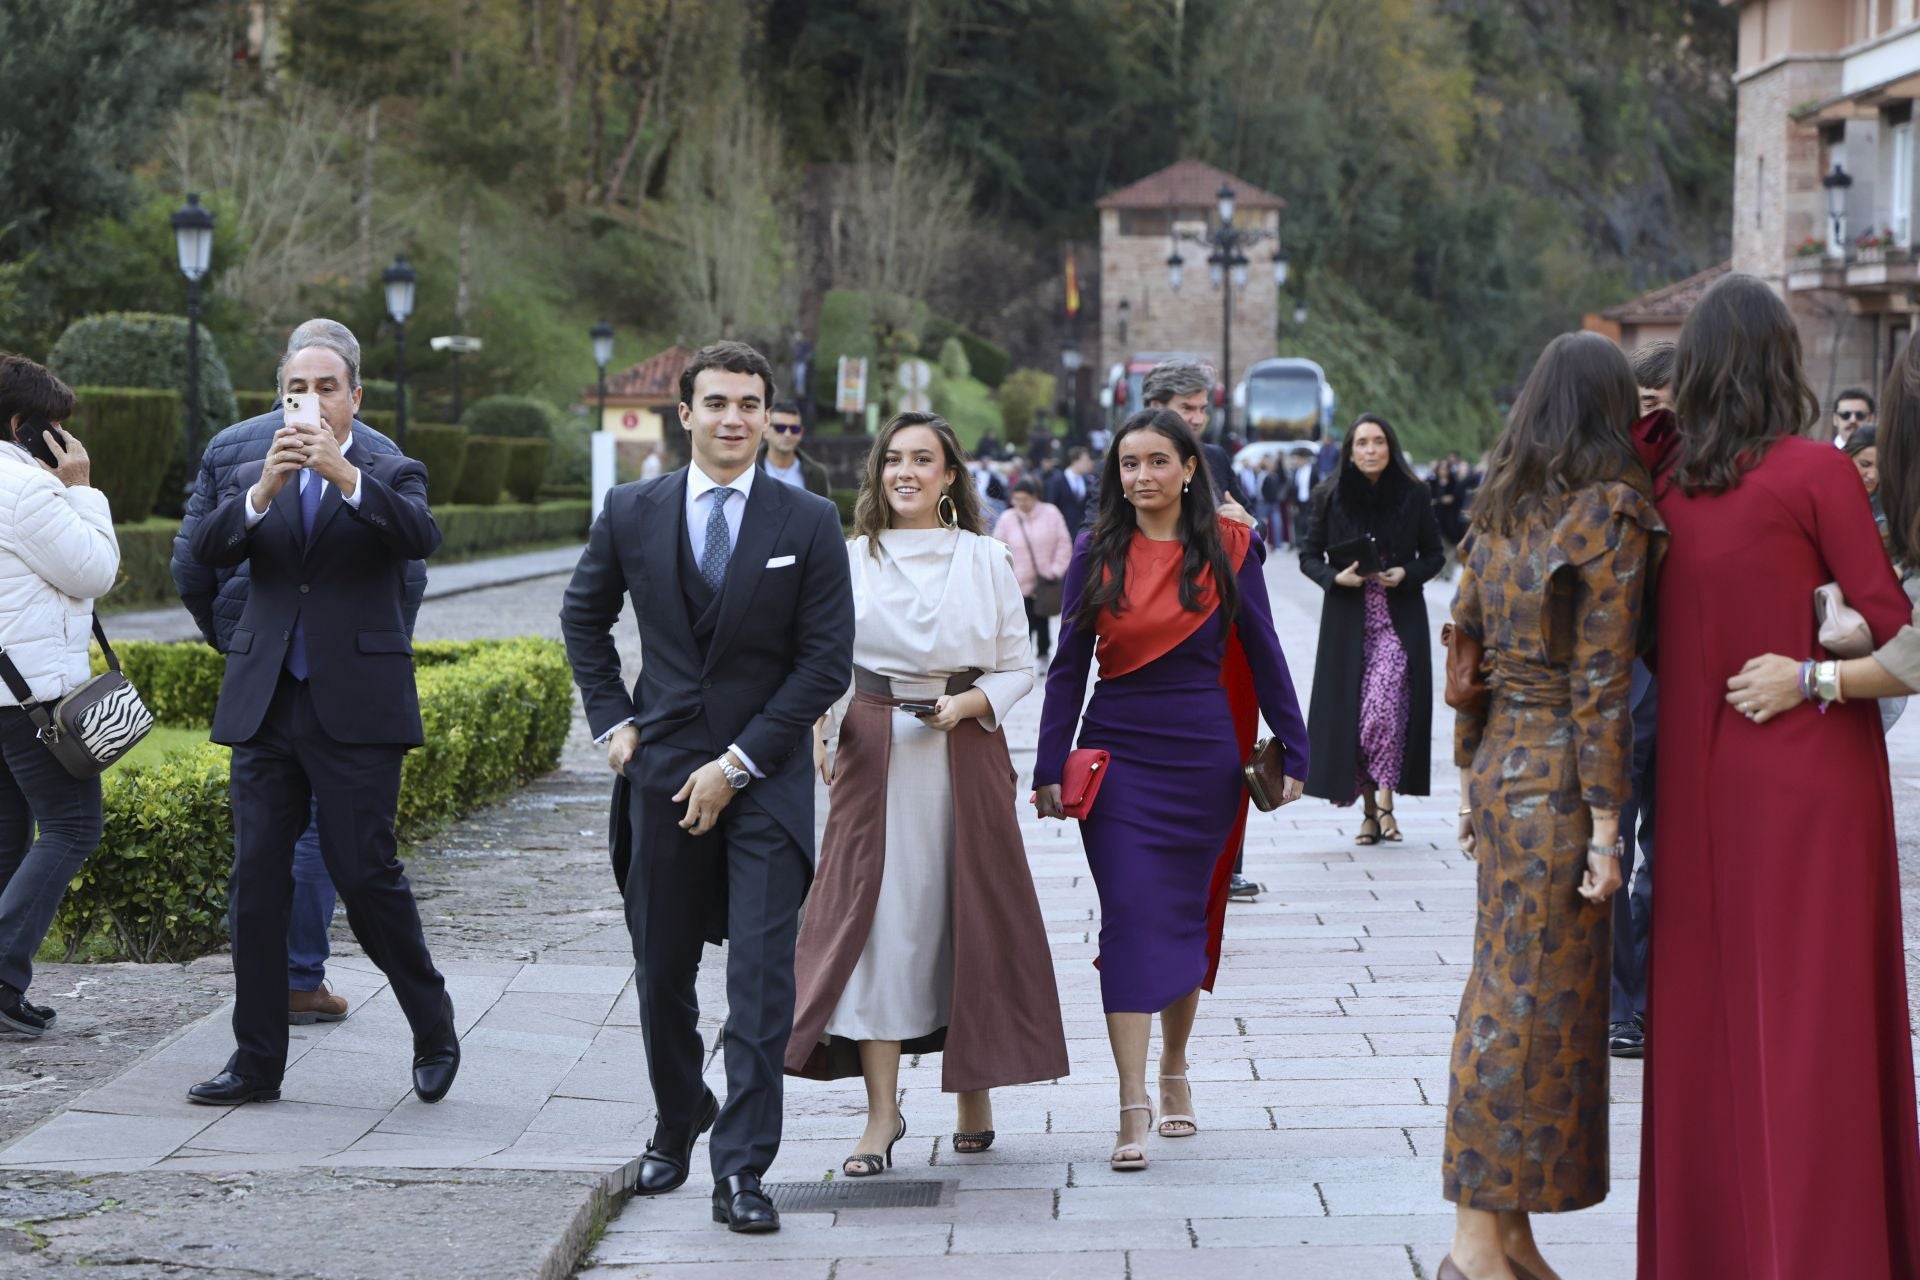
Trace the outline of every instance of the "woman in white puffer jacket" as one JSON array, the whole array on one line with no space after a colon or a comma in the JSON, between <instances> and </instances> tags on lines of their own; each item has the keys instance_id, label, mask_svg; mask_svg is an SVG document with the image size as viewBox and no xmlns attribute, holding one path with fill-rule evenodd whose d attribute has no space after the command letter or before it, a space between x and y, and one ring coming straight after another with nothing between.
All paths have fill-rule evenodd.
<instances>
[{"instance_id":1,"label":"woman in white puffer jacket","mask_svg":"<svg viewBox=\"0 0 1920 1280\"><path fill-rule=\"evenodd\" d=\"M46 435L59 466L45 466L16 441L23 426L42 418L58 426L73 412L74 393L43 367L19 356L0 357L0 646L28 686L33 703L53 703L89 679L88 646L94 600L116 582L120 557L106 495L89 486L90 462L77 438L54 431ZM54 1021L53 1011L26 1001L33 961L72 878L102 837L101 780L72 778L40 741L20 699L0 680L0 1030L37 1037Z\"/></svg>"}]
</instances>

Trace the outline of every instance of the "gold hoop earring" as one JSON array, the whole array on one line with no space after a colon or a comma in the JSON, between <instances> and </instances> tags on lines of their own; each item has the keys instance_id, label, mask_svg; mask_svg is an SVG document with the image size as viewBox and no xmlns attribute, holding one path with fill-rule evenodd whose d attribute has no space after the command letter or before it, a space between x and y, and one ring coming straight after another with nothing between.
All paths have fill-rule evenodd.
<instances>
[{"instance_id":1,"label":"gold hoop earring","mask_svg":"<svg viewBox=\"0 0 1920 1280\"><path fill-rule=\"evenodd\" d=\"M958 529L959 525L957 506L947 490L943 490L936 509L939 518L943 526L950 530Z\"/></svg>"}]
</instances>

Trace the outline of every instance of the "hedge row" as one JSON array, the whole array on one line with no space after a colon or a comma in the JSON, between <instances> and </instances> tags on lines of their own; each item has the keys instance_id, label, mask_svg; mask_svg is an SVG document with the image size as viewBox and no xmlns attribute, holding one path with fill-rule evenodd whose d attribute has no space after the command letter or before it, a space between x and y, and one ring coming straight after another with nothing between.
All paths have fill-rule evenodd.
<instances>
[{"instance_id":1,"label":"hedge row","mask_svg":"<svg viewBox=\"0 0 1920 1280\"><path fill-rule=\"evenodd\" d=\"M92 484L107 496L115 522L143 521L153 510L165 474L180 441L181 397L170 391L141 388L82 386L75 388L76 408L68 425L86 447L91 460Z\"/></svg>"},{"instance_id":2,"label":"hedge row","mask_svg":"<svg viewBox=\"0 0 1920 1280\"><path fill-rule=\"evenodd\" d=\"M490 505L497 503L505 487L509 464L513 451L513 442L505 438L467 436L465 454L459 482L454 493L454 501L461 504Z\"/></svg>"},{"instance_id":3,"label":"hedge row","mask_svg":"<svg viewBox=\"0 0 1920 1280\"><path fill-rule=\"evenodd\" d=\"M121 764L103 779L105 831L102 842L74 880L59 911L58 926L72 955L97 934L106 935L115 959L140 962L183 961L221 947L228 941L226 892L233 843L228 748L209 743L169 754L152 765ZM571 674L557 642L529 639L420 645L416 653L417 679L427 746L408 753L403 768L397 827L403 840L418 840L443 824L556 766L571 722ZM222 661L203 645L127 645L122 660L150 682L141 691L168 686L174 700L152 706L163 723L206 725L214 702L204 697L205 676Z\"/></svg>"},{"instance_id":4,"label":"hedge row","mask_svg":"<svg viewBox=\"0 0 1920 1280\"><path fill-rule=\"evenodd\" d=\"M437 505L432 512L442 531L442 544L433 561L449 562L513 548L585 539L591 516L591 501L583 497L527 504L501 504L490 506ZM173 603L179 598L169 567L179 520L157 517L114 529L122 552L119 583L100 603L110 611L150 607Z\"/></svg>"}]
</instances>

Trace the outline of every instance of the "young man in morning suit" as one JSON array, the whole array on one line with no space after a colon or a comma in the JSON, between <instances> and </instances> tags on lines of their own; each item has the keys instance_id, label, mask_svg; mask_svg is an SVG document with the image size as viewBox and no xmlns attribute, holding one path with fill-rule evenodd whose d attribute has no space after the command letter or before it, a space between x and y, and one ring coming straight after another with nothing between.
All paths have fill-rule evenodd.
<instances>
[{"instance_id":1,"label":"young man in morning suit","mask_svg":"<svg viewBox=\"0 0 1920 1280\"><path fill-rule=\"evenodd\" d=\"M738 1232L776 1231L780 1219L759 1185L781 1142L783 1060L794 1017L797 914L813 875L814 823L810 727L851 684L854 616L844 535L833 503L757 472L755 462L774 389L771 368L760 352L723 341L697 352L681 376L679 415L692 447L689 467L612 489L564 597L562 629L591 730L609 745L609 764L630 781L633 856L624 886L644 1041L658 1119L636 1182L639 1195L670 1192L688 1180L693 1144L710 1125L714 1218ZM727 941L726 1102L722 1108L703 1083L695 978L704 942L722 920ZM636 687L626 688L611 628L630 594L640 631L643 662Z\"/></svg>"},{"instance_id":2,"label":"young man in morning suit","mask_svg":"<svg viewBox=\"0 0 1920 1280\"><path fill-rule=\"evenodd\" d=\"M387 977L413 1032L413 1085L422 1102L437 1102L452 1085L461 1058L452 1004L428 952L413 895L397 857L394 827L404 754L424 742L404 607L406 565L435 551L441 535L427 507L427 472L420 462L357 444L352 424L362 396L357 369L333 346L309 346L288 356L284 385L300 385L319 402L323 427L283 424L264 459L235 469L189 540L193 558L214 569L249 563L252 582L242 615L231 633L211 738L232 746L231 786L235 841L231 918L236 997L233 1020L237 1049L222 1073L188 1090L192 1101L219 1106L278 1098L288 1047L286 984L294 847L316 812L323 856L357 939Z\"/></svg>"}]
</instances>

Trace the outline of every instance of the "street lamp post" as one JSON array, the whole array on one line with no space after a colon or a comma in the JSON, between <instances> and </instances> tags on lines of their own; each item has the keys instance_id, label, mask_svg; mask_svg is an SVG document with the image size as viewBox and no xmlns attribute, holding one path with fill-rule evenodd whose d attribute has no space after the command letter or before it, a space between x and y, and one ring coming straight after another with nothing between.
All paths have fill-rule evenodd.
<instances>
[{"instance_id":1,"label":"street lamp post","mask_svg":"<svg viewBox=\"0 0 1920 1280\"><path fill-rule=\"evenodd\" d=\"M1835 259L1844 259L1846 255L1846 235L1847 229L1846 208L1848 191L1853 184L1853 178L1845 170L1843 165L1836 163L1831 172L1821 179L1825 190L1830 224L1830 233L1825 256Z\"/></svg>"},{"instance_id":2,"label":"street lamp post","mask_svg":"<svg viewBox=\"0 0 1920 1280\"><path fill-rule=\"evenodd\" d=\"M607 393L606 372L613 357L615 330L610 324L603 320L596 323L590 330L594 360L598 369L598 399L599 417L595 427L596 431L606 430L605 418Z\"/></svg>"},{"instance_id":3,"label":"street lamp post","mask_svg":"<svg viewBox=\"0 0 1920 1280\"><path fill-rule=\"evenodd\" d=\"M396 444L404 454L407 432L407 396L404 348L406 322L414 309L417 275L402 256L396 256L393 264L382 273L387 311L395 326Z\"/></svg>"},{"instance_id":4,"label":"street lamp post","mask_svg":"<svg viewBox=\"0 0 1920 1280\"><path fill-rule=\"evenodd\" d=\"M187 488L190 493L199 470L198 448L202 416L200 399L197 325L200 305L200 282L209 270L213 237L214 215L200 204L198 194L189 193L186 204L170 217L175 235L178 265L188 284L187 379Z\"/></svg>"},{"instance_id":5,"label":"street lamp post","mask_svg":"<svg viewBox=\"0 0 1920 1280\"><path fill-rule=\"evenodd\" d=\"M1208 231L1173 231L1173 249L1167 261L1170 286L1177 291L1182 283L1184 261L1179 252L1179 243L1184 240L1208 249L1209 280L1222 294L1223 321L1221 381L1224 389L1222 435L1232 432L1231 330L1233 290L1247 288L1251 263L1244 249L1271 239L1277 243L1270 263L1276 288L1284 287L1290 263L1286 251L1279 247L1277 233L1261 227L1244 228L1235 225L1236 194L1231 185L1223 184L1216 194L1218 224Z\"/></svg>"}]
</instances>

